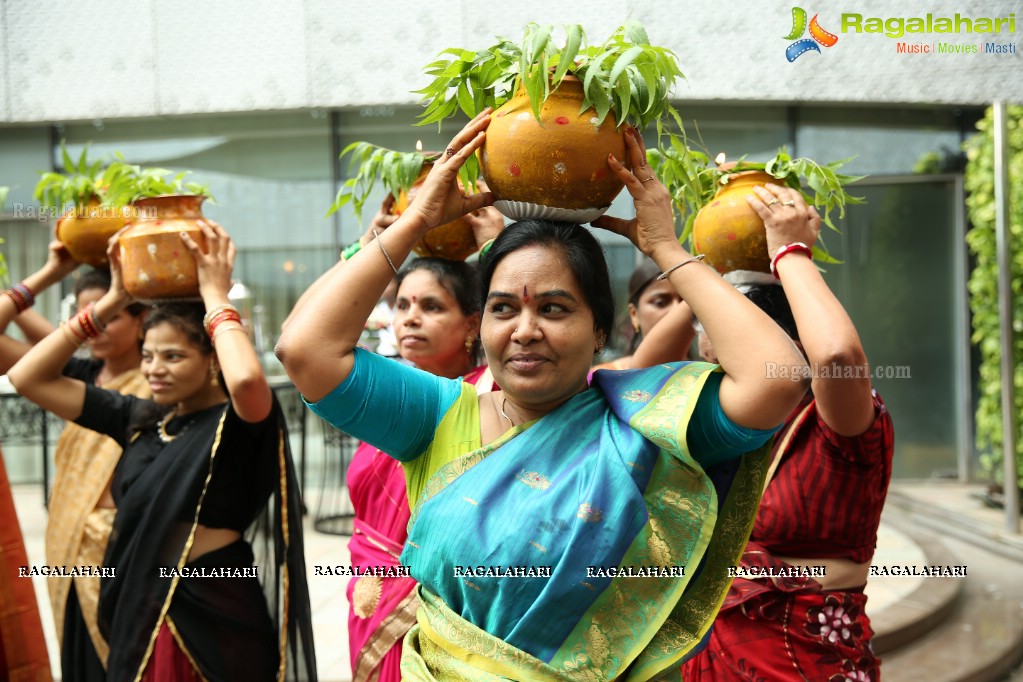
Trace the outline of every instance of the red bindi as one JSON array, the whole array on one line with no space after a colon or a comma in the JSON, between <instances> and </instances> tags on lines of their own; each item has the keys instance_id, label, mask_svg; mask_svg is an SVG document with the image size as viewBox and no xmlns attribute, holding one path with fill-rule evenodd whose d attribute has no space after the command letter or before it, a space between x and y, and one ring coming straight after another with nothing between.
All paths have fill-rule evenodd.
<instances>
[{"instance_id":1,"label":"red bindi","mask_svg":"<svg viewBox=\"0 0 1023 682\"><path fill-rule=\"evenodd\" d=\"M417 297L413 295L412 298L412 302L415 303L416 303L417 299Z\"/></svg>"},{"instance_id":2,"label":"red bindi","mask_svg":"<svg viewBox=\"0 0 1023 682\"><path fill-rule=\"evenodd\" d=\"M527 288L528 287L524 286L523 291L523 298L524 302L528 303L530 299L528 293Z\"/></svg>"}]
</instances>

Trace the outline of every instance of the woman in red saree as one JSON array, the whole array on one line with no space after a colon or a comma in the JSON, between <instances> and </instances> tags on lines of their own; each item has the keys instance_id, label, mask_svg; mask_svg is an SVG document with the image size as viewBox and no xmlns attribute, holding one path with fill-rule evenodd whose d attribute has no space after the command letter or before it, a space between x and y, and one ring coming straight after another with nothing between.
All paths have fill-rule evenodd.
<instances>
[{"instance_id":1,"label":"woman in red saree","mask_svg":"<svg viewBox=\"0 0 1023 682\"><path fill-rule=\"evenodd\" d=\"M881 666L870 645L872 634L863 591L877 539L877 531L891 473L894 433L890 415L871 384L871 370L854 324L809 257L821 225L815 208L806 206L798 191L767 184L747 200L765 222L772 268L780 283L751 285L743 293L777 322L802 349L811 366L811 391L794 409L779 432L754 527L739 567L745 573L735 578L708 639L707 649L681 667L686 682L785 681L878 682ZM708 335L700 334L700 350L707 361L717 360ZM767 367L778 376L791 376L791 367Z\"/></svg>"}]
</instances>

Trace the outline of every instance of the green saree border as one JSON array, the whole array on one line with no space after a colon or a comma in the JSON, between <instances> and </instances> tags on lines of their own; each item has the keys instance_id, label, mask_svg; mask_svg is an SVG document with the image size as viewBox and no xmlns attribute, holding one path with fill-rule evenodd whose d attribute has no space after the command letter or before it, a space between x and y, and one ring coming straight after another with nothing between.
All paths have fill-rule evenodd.
<instances>
[{"instance_id":1,"label":"green saree border","mask_svg":"<svg viewBox=\"0 0 1023 682\"><path fill-rule=\"evenodd\" d=\"M626 551L620 566L696 566L706 551L717 519L716 493L712 484L689 453L686 443L686 429L700 393L714 366L694 362L676 371L658 392L630 421L630 425L660 448L644 497L650 520ZM650 640L662 627L681 598L692 576L691 570L684 575L668 578L615 578L587 611L566 640L571 645L561 648L551 661L552 667L567 671L576 679L606 680L619 678L646 648Z\"/></svg>"}]
</instances>

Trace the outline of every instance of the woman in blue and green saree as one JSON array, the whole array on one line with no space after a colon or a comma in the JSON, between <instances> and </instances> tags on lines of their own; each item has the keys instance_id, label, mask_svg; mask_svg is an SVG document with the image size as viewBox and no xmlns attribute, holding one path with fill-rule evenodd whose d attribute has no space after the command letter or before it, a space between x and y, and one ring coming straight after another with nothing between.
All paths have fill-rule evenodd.
<instances>
[{"instance_id":1,"label":"woman in blue and green saree","mask_svg":"<svg viewBox=\"0 0 1023 682\"><path fill-rule=\"evenodd\" d=\"M375 357L357 348L358 332L395 268L426 230L494 201L489 192L464 197L456 187L457 168L482 145L490 112L483 113L457 134L405 214L319 288L284 331L276 351L312 410L341 429L371 443L403 463L412 513L402 560L420 584L417 623L405 638L401 670L405 680L650 680L678 674L678 665L699 650L730 583L728 568L737 563L751 527L765 471L764 445L804 392L802 384L768 379L763 368L768 360L803 367L803 359L782 331L710 269L686 253L676 238L668 191L651 173L638 132L627 134L630 169L612 157L607 161L634 198L637 215L632 221L603 217L593 224L625 236L654 261L698 316L725 341L719 363L671 363L644 370L598 371L587 381L592 359L606 341L614 319L613 298L602 248L589 231L577 225L528 219L506 227L482 260L481 342L500 391L479 396L471 387Z\"/></svg>"}]
</instances>

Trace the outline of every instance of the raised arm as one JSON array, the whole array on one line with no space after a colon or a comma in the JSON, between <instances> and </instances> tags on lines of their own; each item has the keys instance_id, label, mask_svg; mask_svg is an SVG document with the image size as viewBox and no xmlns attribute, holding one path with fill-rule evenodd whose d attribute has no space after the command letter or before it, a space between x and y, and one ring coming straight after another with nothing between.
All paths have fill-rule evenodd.
<instances>
[{"instance_id":1,"label":"raised arm","mask_svg":"<svg viewBox=\"0 0 1023 682\"><path fill-rule=\"evenodd\" d=\"M85 382L62 375L63 368L78 348L87 338L96 336L106 323L130 303L131 299L121 285L119 271L112 267L112 280L110 289L94 304L89 305L29 349L8 372L8 378L22 396L65 420L77 419L82 413L86 391ZM116 263L116 242L113 238L108 253L111 257L112 266Z\"/></svg>"},{"instance_id":2,"label":"raised arm","mask_svg":"<svg viewBox=\"0 0 1023 682\"><path fill-rule=\"evenodd\" d=\"M768 378L767 362L805 367L805 360L791 340L771 319L726 282L712 269L693 259L677 240L668 190L656 177L646 162L645 150L638 132L632 129L627 137L627 146L634 171L630 171L614 157L609 158L609 166L621 178L634 200L637 217L629 221L604 216L592 224L626 236L664 272L670 272L668 278L713 339L720 364L726 374L720 386L720 403L725 414L737 425L757 429L774 428L784 421L805 392L806 384L776 377Z\"/></svg>"},{"instance_id":3,"label":"raised arm","mask_svg":"<svg viewBox=\"0 0 1023 682\"><path fill-rule=\"evenodd\" d=\"M635 352L622 369L632 369L649 367L667 362L685 360L696 333L693 327L694 316L692 310L684 300L676 305L645 334Z\"/></svg>"},{"instance_id":4,"label":"raised arm","mask_svg":"<svg viewBox=\"0 0 1023 682\"><path fill-rule=\"evenodd\" d=\"M49 246L48 258L45 264L37 271L24 279L19 286L13 287L10 294L0 295L0 331L4 331L12 321L21 329L28 343L15 340L5 336L0 341L0 374L6 373L27 351L31 345L37 343L54 330L53 326L43 317L30 309L33 299L51 286L61 281L78 266L60 241L52 241Z\"/></svg>"},{"instance_id":5,"label":"raised arm","mask_svg":"<svg viewBox=\"0 0 1023 682\"><path fill-rule=\"evenodd\" d=\"M813 370L811 386L819 415L835 432L847 436L856 436L867 430L875 418L869 364L854 324L813 263L803 251L794 251L777 260L776 269L795 320L800 341ZM782 247L794 243L815 244L820 228L820 219L814 207L807 207L800 193L785 187L769 185L753 188L757 196L746 199L766 223L769 254L773 257Z\"/></svg>"},{"instance_id":6,"label":"raised arm","mask_svg":"<svg viewBox=\"0 0 1023 682\"><path fill-rule=\"evenodd\" d=\"M248 333L240 323L232 319L217 325L211 339L229 396L234 410L243 421L257 423L266 418L272 408L271 391ZM215 316L218 310L233 310L228 295L236 252L235 245L220 225L205 223L202 227L207 243L205 254L187 233L182 233L181 238L196 260L200 293L209 317Z\"/></svg>"},{"instance_id":7,"label":"raised arm","mask_svg":"<svg viewBox=\"0 0 1023 682\"><path fill-rule=\"evenodd\" d=\"M468 123L452 140L444 156L436 162L410 207L382 234L352 257L344 266L332 269L299 310L292 315L277 344L276 353L301 394L311 402L320 400L346 379L353 365L352 354L365 323L391 278L410 253L412 247L428 230L494 202L491 193L463 196L457 187L457 172L466 159L483 143L485 130L490 120L489 108Z\"/></svg>"}]
</instances>

